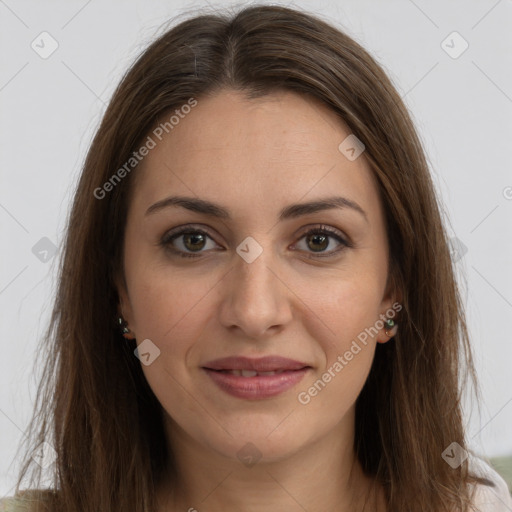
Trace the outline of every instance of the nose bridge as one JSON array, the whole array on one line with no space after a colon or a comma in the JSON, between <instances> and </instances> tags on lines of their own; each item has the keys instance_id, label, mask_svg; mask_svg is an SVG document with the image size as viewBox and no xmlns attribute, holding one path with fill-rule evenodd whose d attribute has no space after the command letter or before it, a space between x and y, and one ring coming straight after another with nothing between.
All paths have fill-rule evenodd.
<instances>
[{"instance_id":1,"label":"nose bridge","mask_svg":"<svg viewBox=\"0 0 512 512\"><path fill-rule=\"evenodd\" d=\"M229 274L230 283L226 290L226 294L223 299L222 320L226 327L236 325L249 336L254 337L260 336L270 327L288 322L290 315L289 306L285 287L276 276L275 260L270 249L265 248L258 257L249 263L242 256L238 255L233 269Z\"/></svg>"},{"instance_id":2,"label":"nose bridge","mask_svg":"<svg viewBox=\"0 0 512 512\"><path fill-rule=\"evenodd\" d=\"M239 299L244 299L244 303L251 306L255 309L264 310L263 306L271 307L270 302L274 302L279 299L274 295L278 292L275 282L276 278L274 274L271 270L272 266L272 259L271 250L267 248L253 261L249 263L241 257L235 266L234 273L235 282L234 283L235 292Z\"/></svg>"},{"instance_id":3,"label":"nose bridge","mask_svg":"<svg viewBox=\"0 0 512 512\"><path fill-rule=\"evenodd\" d=\"M275 277L274 273L271 271L273 259L270 254L270 249L266 249L253 261L249 263L242 258L238 261L234 270L241 289L242 294L261 296L269 292L268 287L272 288L274 283Z\"/></svg>"}]
</instances>

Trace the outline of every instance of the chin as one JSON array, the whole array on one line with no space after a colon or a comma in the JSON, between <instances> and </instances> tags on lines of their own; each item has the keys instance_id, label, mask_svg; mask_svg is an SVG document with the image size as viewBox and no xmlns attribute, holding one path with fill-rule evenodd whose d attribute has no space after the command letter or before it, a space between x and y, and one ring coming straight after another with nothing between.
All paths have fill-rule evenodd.
<instances>
[{"instance_id":1,"label":"chin","mask_svg":"<svg viewBox=\"0 0 512 512\"><path fill-rule=\"evenodd\" d=\"M203 442L220 455L229 459L236 459L249 467L255 463L271 463L286 459L301 449L306 442L305 438L303 443L291 429L276 429L277 422L265 424L264 428L252 426L252 428L236 429L225 426L231 435L221 435L214 438L206 433Z\"/></svg>"}]
</instances>

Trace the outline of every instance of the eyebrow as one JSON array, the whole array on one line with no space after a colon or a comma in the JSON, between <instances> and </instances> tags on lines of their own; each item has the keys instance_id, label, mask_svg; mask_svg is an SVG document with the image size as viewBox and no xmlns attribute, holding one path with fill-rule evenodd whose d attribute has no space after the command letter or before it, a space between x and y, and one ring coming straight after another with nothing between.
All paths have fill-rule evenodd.
<instances>
[{"instance_id":1,"label":"eyebrow","mask_svg":"<svg viewBox=\"0 0 512 512\"><path fill-rule=\"evenodd\" d=\"M309 202L289 205L282 209L279 214L279 220L281 221L319 212L332 209L343 209L347 208L356 211L363 216L367 223L369 222L367 214L358 203L345 197L337 196L332 196ZM213 217L228 220L232 218L229 210L213 202L192 197L180 196L170 196L155 203L148 208L145 215L150 215L167 208L176 206L185 208L192 211Z\"/></svg>"}]
</instances>

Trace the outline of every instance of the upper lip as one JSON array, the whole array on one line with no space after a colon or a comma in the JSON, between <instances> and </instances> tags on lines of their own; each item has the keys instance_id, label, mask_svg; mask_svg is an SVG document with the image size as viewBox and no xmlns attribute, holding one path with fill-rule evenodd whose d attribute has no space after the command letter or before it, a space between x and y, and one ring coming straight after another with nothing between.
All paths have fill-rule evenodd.
<instances>
[{"instance_id":1,"label":"upper lip","mask_svg":"<svg viewBox=\"0 0 512 512\"><path fill-rule=\"evenodd\" d=\"M249 358L241 356L231 356L207 362L202 367L215 370L249 370L261 372L266 372L284 370L298 370L309 366L305 363L278 356L268 356L260 358Z\"/></svg>"}]
</instances>

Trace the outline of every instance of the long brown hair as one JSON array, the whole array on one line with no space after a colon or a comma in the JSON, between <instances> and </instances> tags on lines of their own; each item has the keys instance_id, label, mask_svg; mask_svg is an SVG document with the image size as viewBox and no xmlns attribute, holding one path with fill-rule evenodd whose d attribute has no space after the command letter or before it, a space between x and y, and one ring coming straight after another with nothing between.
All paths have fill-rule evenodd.
<instances>
[{"instance_id":1,"label":"long brown hair","mask_svg":"<svg viewBox=\"0 0 512 512\"><path fill-rule=\"evenodd\" d=\"M99 194L98 190L127 162L161 118L190 101L226 88L244 92L251 99L279 90L293 91L322 101L345 122L366 147L364 153L376 177L384 207L390 250L389 282L402 300L399 331L391 342L378 345L370 374L356 404L355 451L365 471L384 486L389 511L428 512L466 510L471 481L467 461L454 470L440 455L453 441L466 448L460 395L469 374L477 387L462 303L441 212L422 146L403 101L379 64L350 37L317 16L278 6L251 6L234 13L205 13L183 21L163 34L136 60L116 89L89 150L75 194L61 260L58 291L50 325L41 346L44 370L29 431L27 452L17 485L16 492L31 468L33 488L41 486L41 470L29 457L44 440L54 447L58 456L51 472L53 493L47 493L49 508L55 512L144 511L155 509L155 486L165 471L173 467L173 456L164 434L162 409L144 377L132 343L124 341L115 323L118 301L116 279L123 275L122 253L126 215L136 167Z\"/></svg>"}]
</instances>

